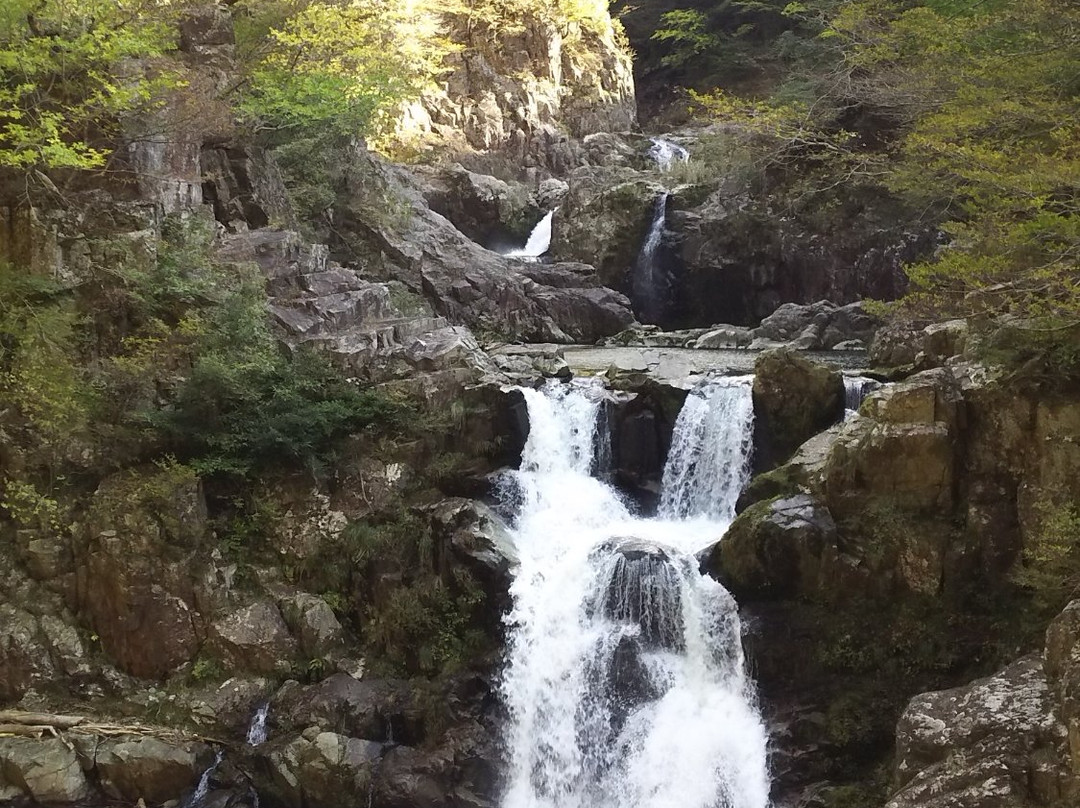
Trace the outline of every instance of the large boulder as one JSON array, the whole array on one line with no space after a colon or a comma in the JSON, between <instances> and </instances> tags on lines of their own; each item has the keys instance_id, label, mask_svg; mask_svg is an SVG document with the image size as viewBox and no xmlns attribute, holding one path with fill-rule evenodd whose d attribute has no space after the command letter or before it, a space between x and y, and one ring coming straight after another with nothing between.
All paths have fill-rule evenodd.
<instances>
[{"instance_id":1,"label":"large boulder","mask_svg":"<svg viewBox=\"0 0 1080 808\"><path fill-rule=\"evenodd\" d=\"M49 651L42 641L37 618L28 611L7 603L0 603L0 701L17 701L30 687L51 681L56 673Z\"/></svg>"},{"instance_id":2,"label":"large boulder","mask_svg":"<svg viewBox=\"0 0 1080 808\"><path fill-rule=\"evenodd\" d=\"M111 798L134 802L140 800L153 804L158 804L181 797L184 793L195 786L200 776L212 759L209 749L205 744L190 742L172 742L153 737L132 737L128 738L95 738L93 744L81 744L81 751L85 752L84 764L96 770L102 790Z\"/></svg>"},{"instance_id":3,"label":"large boulder","mask_svg":"<svg viewBox=\"0 0 1080 808\"><path fill-rule=\"evenodd\" d=\"M755 423L755 465L760 469L772 467L788 459L799 446L843 417L844 407L844 387L842 375L839 371L810 360L787 348L767 351L756 358L753 388Z\"/></svg>"},{"instance_id":4,"label":"large boulder","mask_svg":"<svg viewBox=\"0 0 1080 808\"><path fill-rule=\"evenodd\" d=\"M428 510L436 543L436 566L441 575L449 580L456 565L465 565L483 585L491 603L505 607L509 605L509 588L519 560L514 540L503 520L490 508L482 503L462 498L450 498L439 503Z\"/></svg>"},{"instance_id":5,"label":"large boulder","mask_svg":"<svg viewBox=\"0 0 1080 808\"><path fill-rule=\"evenodd\" d=\"M29 801L40 804L77 803L90 796L91 791L75 750L61 738L38 739L3 736L0 740L0 801L5 804Z\"/></svg>"},{"instance_id":6,"label":"large boulder","mask_svg":"<svg viewBox=\"0 0 1080 808\"><path fill-rule=\"evenodd\" d=\"M415 689L403 680L358 679L340 672L315 685L304 688L295 683L283 687L273 698L271 708L275 724L283 730L297 732L313 726L329 732L380 742L420 743L427 737L426 716Z\"/></svg>"},{"instance_id":7,"label":"large boulder","mask_svg":"<svg viewBox=\"0 0 1080 808\"><path fill-rule=\"evenodd\" d=\"M300 651L309 658L325 657L333 651L340 649L344 643L344 630L332 609L322 597L302 592L285 596L278 601L278 606L286 624L298 641Z\"/></svg>"},{"instance_id":8,"label":"large boulder","mask_svg":"<svg viewBox=\"0 0 1080 808\"><path fill-rule=\"evenodd\" d=\"M964 412L959 386L949 371L940 369L916 375L906 382L886 387L874 393L864 402L860 415L847 423L831 448L824 472L824 487L829 507L838 519L864 509L868 500L886 501L891 505L917 514L950 513L955 501L954 481Z\"/></svg>"},{"instance_id":9,"label":"large boulder","mask_svg":"<svg viewBox=\"0 0 1080 808\"><path fill-rule=\"evenodd\" d=\"M209 650L227 661L239 670L267 673L289 669L298 651L297 644L291 635L278 607L269 601L258 601L216 620L210 629Z\"/></svg>"},{"instance_id":10,"label":"large boulder","mask_svg":"<svg viewBox=\"0 0 1080 808\"><path fill-rule=\"evenodd\" d=\"M507 182L495 177L469 171L459 164L451 164L426 173L420 167L414 168L414 174L421 182L424 195L431 209L447 218L459 230L478 243L490 247L515 235L522 237L525 210L528 203L528 195L523 185Z\"/></svg>"},{"instance_id":11,"label":"large boulder","mask_svg":"<svg viewBox=\"0 0 1080 808\"><path fill-rule=\"evenodd\" d=\"M1080 600L1073 600L1052 623L1047 631L1044 655L1044 665L1050 687L1056 698L1060 717L1068 733L1068 749L1073 773L1080 779Z\"/></svg>"},{"instance_id":12,"label":"large boulder","mask_svg":"<svg viewBox=\"0 0 1080 808\"><path fill-rule=\"evenodd\" d=\"M735 512L740 513L756 502L777 497L785 497L808 492L821 496L823 473L831 450L843 428L843 423L839 423L816 435L804 443L786 463L776 468L754 476L740 495Z\"/></svg>"},{"instance_id":13,"label":"large boulder","mask_svg":"<svg viewBox=\"0 0 1080 808\"><path fill-rule=\"evenodd\" d=\"M266 772L265 776L255 778L259 791L287 808L348 808L368 794L383 751L382 744L332 733L312 730L275 746L260 754L265 763L259 770Z\"/></svg>"},{"instance_id":14,"label":"large boulder","mask_svg":"<svg viewBox=\"0 0 1080 808\"><path fill-rule=\"evenodd\" d=\"M102 647L126 672L143 677L159 677L195 657L200 639L195 589L198 571L195 559L208 530L206 507L200 480L191 470L180 465L149 470L125 472L104 480L92 498L76 552L79 604L101 641Z\"/></svg>"},{"instance_id":15,"label":"large boulder","mask_svg":"<svg viewBox=\"0 0 1080 808\"><path fill-rule=\"evenodd\" d=\"M900 322L891 323L877 331L869 349L869 360L873 366L884 368L907 366L929 368L942 366L949 359L963 354L968 344L968 326L965 320L953 320L925 325Z\"/></svg>"},{"instance_id":16,"label":"large boulder","mask_svg":"<svg viewBox=\"0 0 1080 808\"><path fill-rule=\"evenodd\" d=\"M1068 777L1062 754L1065 730L1054 711L1052 695L1038 655L1019 660L993 676L950 690L922 694L911 700L897 727L895 782L897 789L885 808L1028 808L1035 805L1070 804L1066 792Z\"/></svg>"},{"instance_id":17,"label":"large boulder","mask_svg":"<svg viewBox=\"0 0 1080 808\"><path fill-rule=\"evenodd\" d=\"M867 312L862 303L857 302L839 306L826 300L810 304L784 303L771 314L763 319L758 327L751 332L754 339L753 347L766 347L777 343L789 344L801 350L830 350L841 344L849 346L868 344L881 324L881 319Z\"/></svg>"},{"instance_id":18,"label":"large boulder","mask_svg":"<svg viewBox=\"0 0 1080 808\"><path fill-rule=\"evenodd\" d=\"M485 808L495 804L498 781L496 765L498 754L494 736L476 721L468 721L451 728L434 748L395 747L384 757L374 784L374 802L382 808L439 808L448 804Z\"/></svg>"},{"instance_id":19,"label":"large boulder","mask_svg":"<svg viewBox=\"0 0 1080 808\"><path fill-rule=\"evenodd\" d=\"M437 692L406 681L360 680L339 673L309 688L287 682L271 703L276 738L253 751L253 776L259 792L290 808L333 808L355 804L357 794L370 795L371 803L382 808L415 808L419 806L487 806L493 804L498 783L497 771L498 749L495 736L484 722L494 706L490 685L484 677L466 673L444 682Z\"/></svg>"},{"instance_id":20,"label":"large boulder","mask_svg":"<svg viewBox=\"0 0 1080 808\"><path fill-rule=\"evenodd\" d=\"M738 599L791 598L801 595L818 595L836 581L835 576L826 581L838 555L836 527L828 510L808 495L757 503L738 516L725 537L708 551L703 560L703 568L722 581Z\"/></svg>"}]
</instances>

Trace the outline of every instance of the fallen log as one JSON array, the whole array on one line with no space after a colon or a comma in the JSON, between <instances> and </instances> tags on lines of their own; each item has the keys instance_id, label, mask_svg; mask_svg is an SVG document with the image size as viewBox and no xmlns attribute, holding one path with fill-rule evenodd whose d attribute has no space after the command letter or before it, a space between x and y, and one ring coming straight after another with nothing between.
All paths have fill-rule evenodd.
<instances>
[{"instance_id":1,"label":"fallen log","mask_svg":"<svg viewBox=\"0 0 1080 808\"><path fill-rule=\"evenodd\" d=\"M55 736L64 731L82 735L97 735L111 737L130 735L159 738L178 742L197 741L218 745L226 745L227 741L173 728L138 724L99 723L88 717L6 710L0 712L0 735L12 735L40 737L45 734Z\"/></svg>"},{"instance_id":2,"label":"fallen log","mask_svg":"<svg viewBox=\"0 0 1080 808\"><path fill-rule=\"evenodd\" d=\"M57 736L57 730L53 726L47 725L15 724L6 724L0 723L0 736L7 735L40 737L46 734Z\"/></svg>"},{"instance_id":3,"label":"fallen log","mask_svg":"<svg viewBox=\"0 0 1080 808\"><path fill-rule=\"evenodd\" d=\"M37 713L12 710L1 710L0 715L0 724L10 724L40 726L47 725L59 730L70 729L87 721L86 717L43 713Z\"/></svg>"}]
</instances>

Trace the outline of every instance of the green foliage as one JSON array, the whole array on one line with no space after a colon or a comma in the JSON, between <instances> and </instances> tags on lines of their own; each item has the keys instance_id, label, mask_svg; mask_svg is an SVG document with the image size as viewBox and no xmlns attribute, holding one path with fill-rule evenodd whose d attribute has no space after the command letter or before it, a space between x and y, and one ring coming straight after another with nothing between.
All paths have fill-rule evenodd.
<instances>
[{"instance_id":1,"label":"green foliage","mask_svg":"<svg viewBox=\"0 0 1080 808\"><path fill-rule=\"evenodd\" d=\"M201 473L243 477L269 466L298 465L317 471L333 456L337 440L374 422L392 424L399 409L372 391L361 390L346 380L315 352L301 349L290 356L279 346L269 327L262 276L254 267L215 266L209 255L210 231L196 220L177 221L168 226L157 260L149 269L132 264L118 269L130 317L142 326L124 342L126 350L111 363L113 384L154 375L162 365L177 367L179 379L165 406L143 401L137 410L116 413L133 428L141 428Z\"/></svg>"},{"instance_id":2,"label":"green foliage","mask_svg":"<svg viewBox=\"0 0 1080 808\"><path fill-rule=\"evenodd\" d=\"M802 23L802 17L782 0L723 0L719 2L663 11L652 26L651 40L656 43L654 59L660 68L679 77L690 87L700 90L748 82L752 85L763 74L775 71L774 64L782 54L782 45ZM635 6L628 4L631 13L643 13ZM646 58L646 72L650 69Z\"/></svg>"},{"instance_id":3,"label":"green foliage","mask_svg":"<svg viewBox=\"0 0 1080 808\"><path fill-rule=\"evenodd\" d=\"M483 594L476 582L466 570L457 568L451 585L446 584L438 577L425 577L405 586L394 589L384 605L373 614L367 629L367 640L385 662L403 671L431 675L461 667L482 650L485 641L483 633L477 627L477 609L483 605Z\"/></svg>"},{"instance_id":4,"label":"green foliage","mask_svg":"<svg viewBox=\"0 0 1080 808\"><path fill-rule=\"evenodd\" d=\"M1033 535L1027 538L1021 566L1014 573L1014 580L1032 594L1036 606L1051 616L1080 593L1080 501L1062 492L1047 492L1036 502L1034 518L1036 528Z\"/></svg>"},{"instance_id":5,"label":"green foliage","mask_svg":"<svg viewBox=\"0 0 1080 808\"><path fill-rule=\"evenodd\" d=\"M606 0L444 0L439 7L451 18L464 19L474 31L478 29L494 32L514 32L520 30L524 18L538 19L558 27L564 34L569 33L569 25L574 24L595 33L602 33L610 23Z\"/></svg>"},{"instance_id":6,"label":"green foliage","mask_svg":"<svg viewBox=\"0 0 1080 808\"><path fill-rule=\"evenodd\" d=\"M54 499L40 493L32 483L13 478L7 480L0 498L0 505L16 523L23 527L34 528L41 530L57 530L60 526L60 507Z\"/></svg>"},{"instance_id":7,"label":"green foliage","mask_svg":"<svg viewBox=\"0 0 1080 808\"><path fill-rule=\"evenodd\" d=\"M241 107L259 127L277 132L289 130L347 138L368 134L388 124L389 113L427 87L442 68L443 57L453 48L440 34L441 15L434 3L384 0L361 4L342 0L284 0L268 3L248 1L240 5L251 13L241 41L252 40L250 79Z\"/></svg>"},{"instance_id":8,"label":"green foliage","mask_svg":"<svg viewBox=\"0 0 1080 808\"><path fill-rule=\"evenodd\" d=\"M433 548L430 530L415 511L403 508L379 514L372 518L350 523L341 534L346 555L352 567L362 574L378 569L391 569L399 572L414 569L430 569L433 564Z\"/></svg>"},{"instance_id":9,"label":"green foliage","mask_svg":"<svg viewBox=\"0 0 1080 808\"><path fill-rule=\"evenodd\" d=\"M51 279L26 273L0 262L0 400L11 402L0 414L0 422L35 432L43 442L55 444L68 440L84 426L89 403L75 350L75 336L78 318L72 296Z\"/></svg>"},{"instance_id":10,"label":"green foliage","mask_svg":"<svg viewBox=\"0 0 1080 808\"><path fill-rule=\"evenodd\" d=\"M221 661L216 658L204 655L200 655L194 662L190 671L189 676L190 680L195 683L200 683L220 681L225 678L225 669Z\"/></svg>"},{"instance_id":11,"label":"green foliage","mask_svg":"<svg viewBox=\"0 0 1080 808\"><path fill-rule=\"evenodd\" d=\"M797 23L784 40L789 71L770 100L753 102L719 92L695 97L702 116L738 123L764 171L799 177L818 194L833 188L881 187L933 222L939 222L949 241L929 259L906 268L912 287L898 310L906 316L1010 318L1022 363L1038 357L1032 368L1074 367L1073 352L1066 347L1080 321L1080 75L1075 69L1080 60L1080 8L1066 0L1000 0L972 3L950 0L871 2L867 0L809 0L788 5L783 14Z\"/></svg>"},{"instance_id":12,"label":"green foliage","mask_svg":"<svg viewBox=\"0 0 1080 808\"><path fill-rule=\"evenodd\" d=\"M0 168L31 169L90 169L104 166L111 145L108 136L122 114L150 111L160 104L164 93L181 85L177 74L152 63L173 47L176 19L187 3L168 0L6 0L0 15ZM146 69L133 66L141 59Z\"/></svg>"},{"instance_id":13,"label":"green foliage","mask_svg":"<svg viewBox=\"0 0 1080 808\"><path fill-rule=\"evenodd\" d=\"M275 525L282 515L280 504L264 492L246 492L232 498L221 510L215 521L215 530L222 553L228 559L243 565L255 560L258 550L266 545L266 537L271 535Z\"/></svg>"},{"instance_id":14,"label":"green foliage","mask_svg":"<svg viewBox=\"0 0 1080 808\"><path fill-rule=\"evenodd\" d=\"M246 476L255 470L279 463L301 465L316 471L333 455L335 440L372 423L389 421L395 412L393 406L374 393L359 390L330 368L323 358L311 351L299 351L292 359L281 354L266 331L227 328L216 334L211 326L208 339L212 342L228 334L251 338L244 353L211 348L197 356L192 371L168 409L147 415L151 424L166 433L172 446L203 473Z\"/></svg>"},{"instance_id":15,"label":"green foliage","mask_svg":"<svg viewBox=\"0 0 1080 808\"><path fill-rule=\"evenodd\" d=\"M662 26L653 33L652 38L657 41L667 43L671 48L661 60L661 64L671 67L680 67L703 54L719 47L722 41L718 35L708 30L708 18L702 11L695 9L676 9L663 14L661 20Z\"/></svg>"},{"instance_id":16,"label":"green foliage","mask_svg":"<svg viewBox=\"0 0 1080 808\"><path fill-rule=\"evenodd\" d=\"M915 289L907 305L958 313L1015 313L1052 325L1080 320L1080 286L1077 273L1080 243L1080 84L1075 67L1080 59L1080 41L1068 32L1080 24L1080 10L1073 3L1039 0L1035 2L1000 2L956 9L950 2L903 10L896 6L887 9L887 25L878 37L853 45L853 57L862 69L901 77L877 98L906 113L910 120L889 185L926 205L948 201L946 229L952 240L947 250L933 260L908 269ZM835 23L842 36L863 36L869 23L881 24L883 11L855 6Z\"/></svg>"}]
</instances>

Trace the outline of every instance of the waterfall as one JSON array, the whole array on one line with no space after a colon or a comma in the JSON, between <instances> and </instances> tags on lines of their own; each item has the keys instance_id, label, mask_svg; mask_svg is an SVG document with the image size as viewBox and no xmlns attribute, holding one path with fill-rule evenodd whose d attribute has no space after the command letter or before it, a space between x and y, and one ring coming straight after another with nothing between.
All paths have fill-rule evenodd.
<instances>
[{"instance_id":1,"label":"waterfall","mask_svg":"<svg viewBox=\"0 0 1080 808\"><path fill-rule=\"evenodd\" d=\"M667 300L667 280L662 269L658 264L657 255L662 239L666 221L668 193L663 191L655 200L651 224L635 263L631 278L631 296L634 309L643 323L657 323L664 318Z\"/></svg>"},{"instance_id":2,"label":"waterfall","mask_svg":"<svg viewBox=\"0 0 1080 808\"><path fill-rule=\"evenodd\" d=\"M534 228L531 232L524 247L504 253L509 257L528 258L538 258L549 250L552 238L552 226L554 214L559 208L555 208L547 213Z\"/></svg>"},{"instance_id":3,"label":"waterfall","mask_svg":"<svg viewBox=\"0 0 1080 808\"><path fill-rule=\"evenodd\" d=\"M648 151L649 156L656 162L661 170L668 171L676 161L687 162L690 156L688 150L677 144L662 138L650 138L652 144Z\"/></svg>"},{"instance_id":4,"label":"waterfall","mask_svg":"<svg viewBox=\"0 0 1080 808\"><path fill-rule=\"evenodd\" d=\"M672 445L664 470L659 513L667 518L686 518L701 515L729 522L734 518L737 499L749 478L753 420L752 377L728 377L711 381L690 392L677 418L672 437Z\"/></svg>"},{"instance_id":5,"label":"waterfall","mask_svg":"<svg viewBox=\"0 0 1080 808\"><path fill-rule=\"evenodd\" d=\"M852 417L856 414L863 400L872 392L881 386L880 382L871 378L859 376L843 376L845 395L845 419Z\"/></svg>"},{"instance_id":6,"label":"waterfall","mask_svg":"<svg viewBox=\"0 0 1080 808\"><path fill-rule=\"evenodd\" d=\"M251 746L258 746L267 740L267 733L266 724L270 707L269 702L263 702L253 715L247 731L246 740L247 744Z\"/></svg>"},{"instance_id":7,"label":"waterfall","mask_svg":"<svg viewBox=\"0 0 1080 808\"><path fill-rule=\"evenodd\" d=\"M224 749L218 749L213 762L202 774L195 790L187 800L182 803L182 808L200 808L204 803L209 792L211 778L223 760L224 753Z\"/></svg>"},{"instance_id":8,"label":"waterfall","mask_svg":"<svg viewBox=\"0 0 1080 808\"><path fill-rule=\"evenodd\" d=\"M591 475L605 390L596 382L549 383L541 390L523 389L531 428L514 484L516 512L513 529L521 561L511 589L510 640L501 691L509 712L506 741L509 770L503 808L767 808L769 787L766 765L766 735L745 670L736 604L720 584L700 574L693 553L722 534L728 523L710 512L687 512L694 520L635 518L614 489ZM744 446L747 437L733 428L726 434L715 428L708 436ZM710 446L722 457L735 457L742 448ZM707 449L698 446L699 466Z\"/></svg>"}]
</instances>

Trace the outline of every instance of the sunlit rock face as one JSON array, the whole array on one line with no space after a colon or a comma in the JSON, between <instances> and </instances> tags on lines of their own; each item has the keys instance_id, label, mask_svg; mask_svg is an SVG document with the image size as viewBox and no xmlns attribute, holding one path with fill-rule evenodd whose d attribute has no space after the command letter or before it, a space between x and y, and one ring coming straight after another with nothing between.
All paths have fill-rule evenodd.
<instances>
[{"instance_id":1,"label":"sunlit rock face","mask_svg":"<svg viewBox=\"0 0 1080 808\"><path fill-rule=\"evenodd\" d=\"M504 25L493 32L464 17L450 17L449 36L462 49L448 57L449 71L436 90L406 107L388 148L430 148L460 158L472 168L498 174L534 170L544 173L562 173L576 164L579 147L571 141L594 133L626 131L636 123L636 105L631 55L607 13L605 3L596 2L587 22L558 25L536 12L524 12L516 25Z\"/></svg>"}]
</instances>

